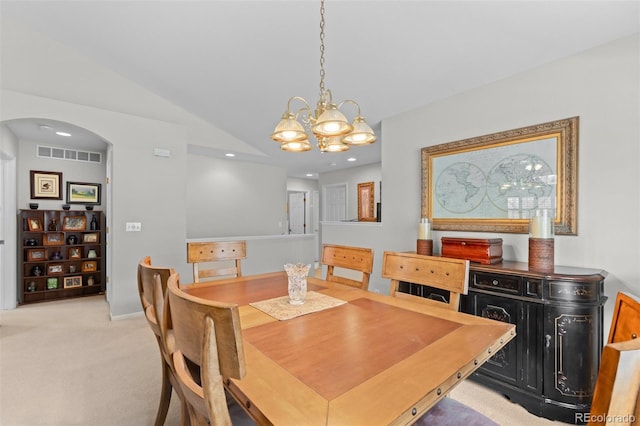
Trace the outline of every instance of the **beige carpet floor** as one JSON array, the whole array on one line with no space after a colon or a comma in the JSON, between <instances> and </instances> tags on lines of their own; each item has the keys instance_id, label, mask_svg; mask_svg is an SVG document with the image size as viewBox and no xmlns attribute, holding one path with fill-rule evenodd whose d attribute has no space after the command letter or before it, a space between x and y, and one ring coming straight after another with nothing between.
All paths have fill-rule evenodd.
<instances>
[{"instance_id":1,"label":"beige carpet floor","mask_svg":"<svg viewBox=\"0 0 640 426\"><path fill-rule=\"evenodd\" d=\"M142 315L114 321L109 320L108 307L103 295L82 298L26 305L13 310L0 312L0 425L5 426L126 426L153 425L159 396L160 378L160 357L155 339ZM465 381L452 392L453 397L480 411L504 426L524 425L531 426L558 425L562 424L533 416L521 407L510 402L502 396L470 381ZM179 425L179 403L174 394L166 425Z\"/></svg>"}]
</instances>

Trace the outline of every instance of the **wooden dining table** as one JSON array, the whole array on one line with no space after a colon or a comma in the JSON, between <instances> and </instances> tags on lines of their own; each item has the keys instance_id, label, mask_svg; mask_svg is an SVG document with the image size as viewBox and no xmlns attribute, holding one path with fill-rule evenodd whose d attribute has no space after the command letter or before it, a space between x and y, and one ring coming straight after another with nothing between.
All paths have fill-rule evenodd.
<instances>
[{"instance_id":1,"label":"wooden dining table","mask_svg":"<svg viewBox=\"0 0 640 426\"><path fill-rule=\"evenodd\" d=\"M307 277L308 291L322 294L346 303L286 320L279 320L251 304L288 295L288 282L286 272L276 272L194 284L182 284L182 288L191 295L211 300L236 303L239 307L247 374L242 380L227 379L224 384L232 395L259 424L288 425L410 425L516 336L514 325L409 301L333 283L314 277Z\"/></svg>"}]
</instances>

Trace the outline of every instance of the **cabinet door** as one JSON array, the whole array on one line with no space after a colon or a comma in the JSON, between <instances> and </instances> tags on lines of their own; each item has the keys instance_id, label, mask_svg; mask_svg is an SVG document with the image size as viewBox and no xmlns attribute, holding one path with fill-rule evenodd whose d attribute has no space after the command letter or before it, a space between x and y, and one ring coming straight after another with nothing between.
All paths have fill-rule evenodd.
<instances>
[{"instance_id":1,"label":"cabinet door","mask_svg":"<svg viewBox=\"0 0 640 426\"><path fill-rule=\"evenodd\" d=\"M500 379L502 381L518 386L519 359L518 354L521 352L522 338L520 334L519 313L522 308L522 302L498 296L474 293L470 293L469 300L472 304L470 313L475 315L516 325L517 336L487 361L480 369L484 373Z\"/></svg>"},{"instance_id":2,"label":"cabinet door","mask_svg":"<svg viewBox=\"0 0 640 426\"><path fill-rule=\"evenodd\" d=\"M601 307L578 307L554 305L547 305L544 310L545 324L545 336L544 361L545 365L544 394L551 399L571 404L590 404L597 376L602 338L602 331L598 311Z\"/></svg>"}]
</instances>

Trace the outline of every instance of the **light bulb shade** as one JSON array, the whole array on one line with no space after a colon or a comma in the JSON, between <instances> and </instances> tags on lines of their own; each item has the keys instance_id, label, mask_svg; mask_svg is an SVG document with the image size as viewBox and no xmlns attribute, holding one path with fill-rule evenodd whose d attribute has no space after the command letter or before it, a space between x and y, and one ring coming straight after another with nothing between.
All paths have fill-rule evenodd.
<instances>
[{"instance_id":1,"label":"light bulb shade","mask_svg":"<svg viewBox=\"0 0 640 426\"><path fill-rule=\"evenodd\" d=\"M376 137L371 127L367 124L362 116L358 116L354 119L353 126L353 131L345 136L342 140L344 143L352 145L365 145L370 144L376 141Z\"/></svg>"},{"instance_id":2,"label":"light bulb shade","mask_svg":"<svg viewBox=\"0 0 640 426\"><path fill-rule=\"evenodd\" d=\"M281 149L288 152L303 152L308 151L312 149L312 147L308 140L308 139L300 141L294 141L286 142L281 144Z\"/></svg>"},{"instance_id":3,"label":"light bulb shade","mask_svg":"<svg viewBox=\"0 0 640 426\"><path fill-rule=\"evenodd\" d=\"M319 147L322 152L343 152L349 150L349 145L343 143L340 136L325 138L320 138L318 144Z\"/></svg>"},{"instance_id":4,"label":"light bulb shade","mask_svg":"<svg viewBox=\"0 0 640 426\"><path fill-rule=\"evenodd\" d=\"M348 122L346 118L337 108L335 104L329 104L326 110L322 112L311 129L314 134L318 137L325 137L340 136L348 134L353 130L353 126Z\"/></svg>"},{"instance_id":5,"label":"light bulb shade","mask_svg":"<svg viewBox=\"0 0 640 426\"><path fill-rule=\"evenodd\" d=\"M292 142L298 142L306 140L308 145L308 137L302 125L295 119L293 114L289 113L285 113L282 117L282 120L279 122L271 136L271 139L277 142L283 143Z\"/></svg>"}]
</instances>

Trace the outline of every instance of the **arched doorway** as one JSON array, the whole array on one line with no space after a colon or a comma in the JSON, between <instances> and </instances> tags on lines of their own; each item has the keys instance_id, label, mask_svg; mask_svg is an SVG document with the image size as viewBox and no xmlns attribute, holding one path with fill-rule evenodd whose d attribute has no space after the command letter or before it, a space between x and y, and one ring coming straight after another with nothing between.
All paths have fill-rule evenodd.
<instances>
[{"instance_id":1,"label":"arched doorway","mask_svg":"<svg viewBox=\"0 0 640 426\"><path fill-rule=\"evenodd\" d=\"M2 273L2 287L0 291L0 309L11 309L16 307L17 299L17 275L16 270L17 260L17 210L28 208L30 200L29 178L30 170L40 170L61 172L64 181L99 182L107 183L111 173L110 160L111 144L89 130L70 123L43 118L31 117L2 121L0 125L2 133L2 144L0 148L1 169L0 198L3 207L0 216L0 239L5 242L0 248L0 269ZM111 223L109 185L103 185L102 210L106 213L107 227ZM37 200L41 209L60 209L65 199L52 199L50 200ZM111 263L107 262L106 274L110 275ZM109 300L109 287L107 287L107 300ZM111 254L107 253L108 260Z\"/></svg>"}]
</instances>

